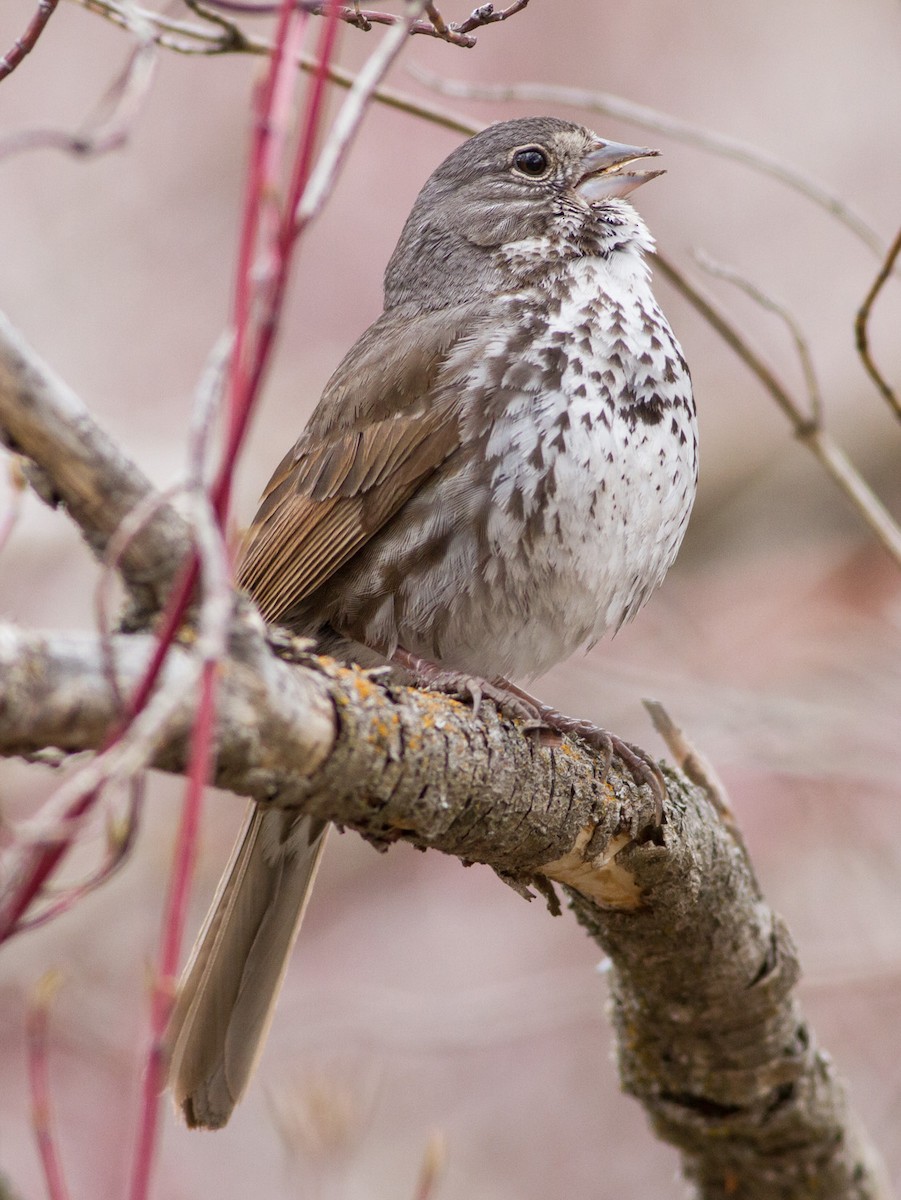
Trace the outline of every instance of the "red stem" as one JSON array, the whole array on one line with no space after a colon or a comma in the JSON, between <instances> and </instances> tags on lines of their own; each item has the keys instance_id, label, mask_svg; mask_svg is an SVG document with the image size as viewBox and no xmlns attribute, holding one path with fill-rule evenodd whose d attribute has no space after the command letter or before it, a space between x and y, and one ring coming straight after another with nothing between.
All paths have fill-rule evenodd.
<instances>
[{"instance_id":1,"label":"red stem","mask_svg":"<svg viewBox=\"0 0 901 1200\"><path fill-rule=\"evenodd\" d=\"M277 230L275 284L264 307L264 321L252 349L254 286L253 271L258 254L264 202L277 191L281 155L275 139L290 96L284 71L294 71L305 16L294 14L292 0L283 0L271 67L259 98L238 260L234 307L235 336L229 384L227 437L220 465L210 493L220 531L226 529L234 466L252 414L280 311L293 240L283 236L294 210L294 193ZM194 861L201 799L211 766L215 700L215 663L205 664L201 701L193 733L188 785L177 847L177 856L164 923L159 975L152 1002L152 1041L145 1074L139 1135L133 1167L130 1200L146 1200L158 1141L161 1091L165 1080L165 1031L170 1012ZM306 182L321 105L322 84L310 102L295 179ZM195 553L184 600L186 604L196 579L197 558ZM333 36L323 38L323 51L327 61L335 40ZM246 371L246 356L252 355L252 370ZM334 14L326 29L337 24Z\"/></svg>"},{"instance_id":2,"label":"red stem","mask_svg":"<svg viewBox=\"0 0 901 1200\"><path fill-rule=\"evenodd\" d=\"M153 657L139 685L129 702L125 715L114 727L101 746L101 752L109 748L119 740L134 718L146 705L161 670L168 649L180 625L198 578L199 563L196 552L182 572L168 601L161 630L155 648ZM26 854L25 863L18 874L19 882L13 886L8 904L0 912L0 944L19 931L19 923L72 844L74 835L70 834L55 841L37 845ZM71 829L93 808L103 790L98 786L78 797L67 809L60 823Z\"/></svg>"},{"instance_id":3,"label":"red stem","mask_svg":"<svg viewBox=\"0 0 901 1200\"><path fill-rule=\"evenodd\" d=\"M339 28L340 5L332 4L322 30L317 56L317 69L312 82L290 186L275 247L276 267L259 326L254 357L250 373L243 381L243 395L235 395L228 443L212 491L213 505L218 517L224 522L227 516L228 500L236 455L247 429L254 401L258 395L278 329L284 295L293 254L301 229L294 224L294 216L308 179L318 127L321 119L329 67Z\"/></svg>"},{"instance_id":4,"label":"red stem","mask_svg":"<svg viewBox=\"0 0 901 1200\"><path fill-rule=\"evenodd\" d=\"M33 48L57 6L59 0L39 0L37 10L22 36L15 41L11 49L0 60L0 82L13 72L25 57Z\"/></svg>"},{"instance_id":5,"label":"red stem","mask_svg":"<svg viewBox=\"0 0 901 1200\"><path fill-rule=\"evenodd\" d=\"M212 765L217 662L206 661L202 674L199 705L192 735L189 772L163 923L158 972L151 1001L151 1043L144 1074L139 1132L129 1192L130 1200L147 1200L157 1146L162 1092L165 1083L166 1063L165 1033L175 992L175 984L196 856L202 801Z\"/></svg>"},{"instance_id":6,"label":"red stem","mask_svg":"<svg viewBox=\"0 0 901 1200\"><path fill-rule=\"evenodd\" d=\"M212 489L213 508L222 528L226 527L235 461L246 431L257 390L247 369L248 354L256 358L256 347L250 347L255 289L254 267L257 254L262 207L266 194L276 194L278 186L278 164L271 153L272 141L278 122L274 109L275 102L283 97L282 83L285 71L296 72L296 56L287 52L302 32L307 19L306 13L296 13L291 0L282 0L270 68L258 97L238 255L233 313L234 338L229 385L227 438L220 467Z\"/></svg>"}]
</instances>

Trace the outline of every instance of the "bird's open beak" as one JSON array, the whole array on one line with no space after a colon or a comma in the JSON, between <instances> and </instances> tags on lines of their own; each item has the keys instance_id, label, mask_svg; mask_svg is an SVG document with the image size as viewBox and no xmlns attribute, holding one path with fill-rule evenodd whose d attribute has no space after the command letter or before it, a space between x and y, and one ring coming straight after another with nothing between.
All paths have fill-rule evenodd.
<instances>
[{"instance_id":1,"label":"bird's open beak","mask_svg":"<svg viewBox=\"0 0 901 1200\"><path fill-rule=\"evenodd\" d=\"M615 197L623 198L643 184L663 174L664 170L648 171L632 171L625 169L639 159L660 155L657 150L626 145L610 141L599 141L597 148L585 155L582 161L583 174L575 189L589 204Z\"/></svg>"}]
</instances>

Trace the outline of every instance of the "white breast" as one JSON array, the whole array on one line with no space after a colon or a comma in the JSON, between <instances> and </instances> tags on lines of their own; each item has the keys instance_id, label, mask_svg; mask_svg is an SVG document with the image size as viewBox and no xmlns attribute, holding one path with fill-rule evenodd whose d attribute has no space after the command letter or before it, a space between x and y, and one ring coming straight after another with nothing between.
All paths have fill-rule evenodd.
<instances>
[{"instance_id":1,"label":"white breast","mask_svg":"<svg viewBox=\"0 0 901 1200\"><path fill-rule=\"evenodd\" d=\"M603 259L574 260L553 295L509 296L473 340L458 345L447 362L448 385L467 392L461 451L407 502L402 513L356 561L354 575L330 618L335 628L353 631L365 619L366 641L388 653L395 644L455 669L483 676L533 678L631 618L661 580L680 545L696 487L697 443L690 383L678 345L652 297L640 255L626 251L614 265Z\"/></svg>"},{"instance_id":2,"label":"white breast","mask_svg":"<svg viewBox=\"0 0 901 1200\"><path fill-rule=\"evenodd\" d=\"M677 342L651 294L643 265L636 255L631 270L612 277L608 263L592 259L573 262L571 282L546 334L522 356L540 380L559 347L569 359L559 388L513 397L492 431L488 452L495 458L488 534L491 550L483 575L495 602L483 619L479 651L483 664L486 644L498 673L533 677L632 617L663 578L680 545L696 489L697 441L690 382ZM659 420L642 420L660 408Z\"/></svg>"}]
</instances>

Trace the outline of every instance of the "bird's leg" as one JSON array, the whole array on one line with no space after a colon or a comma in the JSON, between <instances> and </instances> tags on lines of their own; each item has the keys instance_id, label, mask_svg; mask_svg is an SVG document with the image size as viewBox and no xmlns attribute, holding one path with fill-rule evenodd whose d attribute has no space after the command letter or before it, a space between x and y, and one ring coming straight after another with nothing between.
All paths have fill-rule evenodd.
<instances>
[{"instance_id":1,"label":"bird's leg","mask_svg":"<svg viewBox=\"0 0 901 1200\"><path fill-rule=\"evenodd\" d=\"M476 675L446 669L431 660L414 655L399 646L390 658L392 662L411 674L415 685L470 701L476 715L484 699L490 700L509 717L525 721L536 726L545 724L537 703L523 693L516 693L504 680L492 681Z\"/></svg>"},{"instance_id":2,"label":"bird's leg","mask_svg":"<svg viewBox=\"0 0 901 1200\"><path fill-rule=\"evenodd\" d=\"M534 709L541 726L581 739L604 756L604 780L614 754L626 765L638 785L647 784L654 798L658 825L663 821L663 807L667 794L665 779L656 761L644 750L587 720L571 717L542 702L516 685L504 679L495 679L495 686Z\"/></svg>"},{"instance_id":3,"label":"bird's leg","mask_svg":"<svg viewBox=\"0 0 901 1200\"><path fill-rule=\"evenodd\" d=\"M477 714L483 698L492 700L505 715L525 721L530 729L551 730L580 739L602 754L604 761L602 781L606 778L614 754L626 765L638 785L648 785L654 799L658 825L663 821L663 807L667 794L665 780L658 764L645 751L587 720L570 717L543 702L504 678L490 680L446 669L428 659L424 659L398 647L392 656L392 661L412 674L417 684L430 689L469 699Z\"/></svg>"}]
</instances>

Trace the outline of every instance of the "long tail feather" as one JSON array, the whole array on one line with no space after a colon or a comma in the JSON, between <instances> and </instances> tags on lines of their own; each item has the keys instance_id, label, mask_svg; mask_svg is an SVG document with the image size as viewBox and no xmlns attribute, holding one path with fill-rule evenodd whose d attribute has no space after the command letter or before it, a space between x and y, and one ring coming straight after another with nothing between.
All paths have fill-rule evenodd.
<instances>
[{"instance_id":1,"label":"long tail feather","mask_svg":"<svg viewBox=\"0 0 901 1200\"><path fill-rule=\"evenodd\" d=\"M169 1076L176 1102L190 1127L222 1128L246 1088L262 1049L286 968L301 923L323 849L327 826L284 811L253 806L182 979L167 1037L171 1053Z\"/></svg>"}]
</instances>

